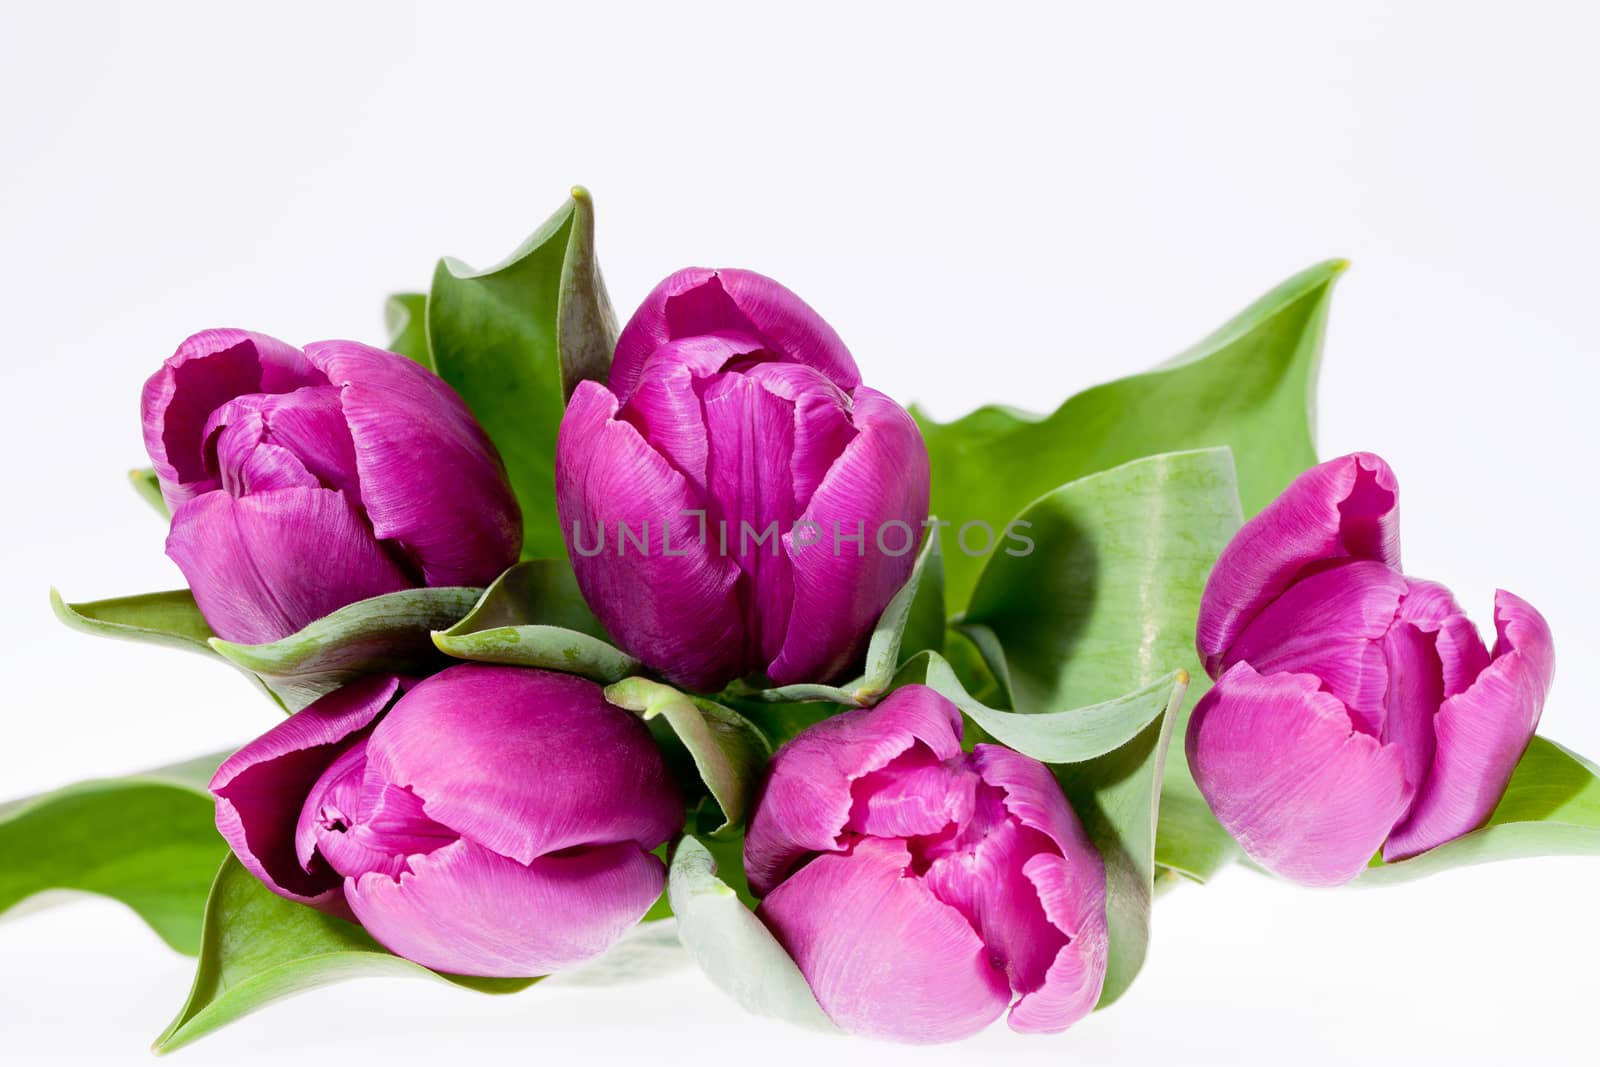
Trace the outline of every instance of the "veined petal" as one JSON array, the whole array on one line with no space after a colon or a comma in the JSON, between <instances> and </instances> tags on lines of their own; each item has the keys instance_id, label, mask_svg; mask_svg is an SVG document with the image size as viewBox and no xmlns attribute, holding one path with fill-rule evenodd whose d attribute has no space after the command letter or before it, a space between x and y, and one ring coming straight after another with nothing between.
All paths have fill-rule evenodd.
<instances>
[{"instance_id":1,"label":"veined petal","mask_svg":"<svg viewBox=\"0 0 1600 1067\"><path fill-rule=\"evenodd\" d=\"M1007 1017L1010 1028L1022 1033L1050 1033L1062 1031L1093 1011L1101 995L1108 964L1109 938L1105 909L1105 875L1097 852L1091 850L1068 858L1040 852L1029 860L1023 872L1034 885L1048 919L1058 929L1071 932L1071 940L1055 954L1042 985L1036 990L1022 994Z\"/></svg>"},{"instance_id":2,"label":"veined petal","mask_svg":"<svg viewBox=\"0 0 1600 1067\"><path fill-rule=\"evenodd\" d=\"M240 478L239 474L253 462L252 451L259 448L289 454L300 474L311 480L297 483L340 490L359 500L359 483L353 443L344 420L338 389L322 384L282 394L251 394L231 400L214 411L205 424L203 440L217 445L217 472L232 495L284 486L260 483L260 478Z\"/></svg>"},{"instance_id":3,"label":"veined petal","mask_svg":"<svg viewBox=\"0 0 1600 1067\"><path fill-rule=\"evenodd\" d=\"M205 619L218 635L230 641L257 643L279 639L349 603L410 587L412 583L378 544L360 512L340 492L318 488L288 488L236 498L218 490L183 503L174 514L165 550L183 572Z\"/></svg>"},{"instance_id":4,"label":"veined petal","mask_svg":"<svg viewBox=\"0 0 1600 1067\"><path fill-rule=\"evenodd\" d=\"M1315 676L1300 674L1259 675L1247 662L1231 667L1197 705L1188 728L1186 751L1189 766L1213 813L1253 860L1287 879L1313 886L1342 884L1360 873L1409 805L1415 790L1405 779L1401 751L1355 729L1344 703L1321 688Z\"/></svg>"},{"instance_id":5,"label":"veined petal","mask_svg":"<svg viewBox=\"0 0 1600 1067\"><path fill-rule=\"evenodd\" d=\"M1377 737L1382 734L1389 681L1383 642L1394 621L1408 587L1404 577L1379 562L1351 560L1301 578L1257 614L1230 645L1221 663L1225 669L1238 662L1249 662L1258 674L1305 673L1319 677L1324 687L1345 703L1358 730Z\"/></svg>"},{"instance_id":6,"label":"veined petal","mask_svg":"<svg viewBox=\"0 0 1600 1067\"><path fill-rule=\"evenodd\" d=\"M912 859L903 841L860 837L848 853L821 854L773 890L762 903L757 913L794 959L824 1011L840 1027L852 1033L912 1043L951 1042L977 1033L1000 1016L1012 998L1004 971L991 963L986 947L960 912L937 899L920 879L906 876Z\"/></svg>"},{"instance_id":7,"label":"veined petal","mask_svg":"<svg viewBox=\"0 0 1600 1067\"><path fill-rule=\"evenodd\" d=\"M682 826L684 808L659 750L641 720L606 701L598 684L576 676L526 668L463 664L446 669L411 688L372 735L367 747L368 773L387 785L408 788L420 798L427 817L495 852L526 864L545 854L577 847L629 842L648 850L660 845Z\"/></svg>"},{"instance_id":8,"label":"veined petal","mask_svg":"<svg viewBox=\"0 0 1600 1067\"><path fill-rule=\"evenodd\" d=\"M840 847L838 839L852 815L854 782L878 770L921 743L937 762L959 755L962 726L959 710L948 700L927 686L913 685L898 689L876 707L845 712L812 726L780 748L774 756L746 836L744 859L751 886L758 896L770 892L806 853L834 851Z\"/></svg>"},{"instance_id":9,"label":"veined petal","mask_svg":"<svg viewBox=\"0 0 1600 1067\"><path fill-rule=\"evenodd\" d=\"M1387 463L1371 453L1356 453L1323 463L1302 474L1273 503L1245 524L1221 554L1203 593L1197 627L1197 648L1203 664L1214 679L1221 673L1229 648L1252 619L1311 566L1345 558L1376 561L1399 571L1398 485Z\"/></svg>"},{"instance_id":10,"label":"veined petal","mask_svg":"<svg viewBox=\"0 0 1600 1067\"><path fill-rule=\"evenodd\" d=\"M1502 590L1496 592L1495 615L1498 637L1491 662L1467 689L1444 700L1433 723L1437 741L1432 767L1411 809L1384 847L1385 860L1406 859L1475 829L1490 816L1536 728L1554 676L1553 638L1541 613L1519 598Z\"/></svg>"},{"instance_id":11,"label":"veined petal","mask_svg":"<svg viewBox=\"0 0 1600 1067\"><path fill-rule=\"evenodd\" d=\"M707 446L707 499L709 519L718 533L719 552L737 563L741 573L739 598L744 609L747 649L757 665L772 661L782 648L794 601L792 563L781 542L796 516L790 461L794 451L795 414L793 404L744 374L722 374L706 386L703 401Z\"/></svg>"},{"instance_id":12,"label":"veined petal","mask_svg":"<svg viewBox=\"0 0 1600 1067\"><path fill-rule=\"evenodd\" d=\"M416 563L428 586L485 586L517 560L522 542L521 515L497 451L459 396L437 375L401 356L349 341L322 341L307 346L306 355L340 391L340 402L354 447L362 503L380 540L397 542Z\"/></svg>"},{"instance_id":13,"label":"veined petal","mask_svg":"<svg viewBox=\"0 0 1600 1067\"><path fill-rule=\"evenodd\" d=\"M213 329L191 335L144 385L140 403L145 445L170 510L199 494L220 487L214 472L208 471L203 456L204 427L213 412L233 398L254 393L286 393L305 386L326 384L326 380L298 349L266 335L235 329Z\"/></svg>"},{"instance_id":14,"label":"veined petal","mask_svg":"<svg viewBox=\"0 0 1600 1067\"><path fill-rule=\"evenodd\" d=\"M829 471L858 432L852 420L853 405L850 396L829 381L821 372L805 365L777 362L766 362L751 367L743 373L770 392L782 397L792 405L794 414L793 453L790 468L796 514L804 510Z\"/></svg>"},{"instance_id":15,"label":"veined petal","mask_svg":"<svg viewBox=\"0 0 1600 1067\"><path fill-rule=\"evenodd\" d=\"M656 286L620 332L609 379L610 388L621 398L630 396L651 353L669 341L702 334L736 331L757 336L775 357L815 367L842 389L851 390L860 384L859 372L850 353L831 326L791 291L769 278L744 270L689 268L674 273Z\"/></svg>"},{"instance_id":16,"label":"veined petal","mask_svg":"<svg viewBox=\"0 0 1600 1067\"><path fill-rule=\"evenodd\" d=\"M217 800L217 827L243 865L277 894L346 916L339 877L324 865L313 863L308 873L296 854L296 827L306 799L322 774L353 739L375 722L399 689L394 677L372 676L348 683L286 719L224 761L209 786Z\"/></svg>"},{"instance_id":17,"label":"veined petal","mask_svg":"<svg viewBox=\"0 0 1600 1067\"><path fill-rule=\"evenodd\" d=\"M862 386L854 393L854 423L859 432L823 479L794 529L785 534L784 546L793 562L794 604L781 653L769 665L767 673L775 684L831 681L860 658L878 615L911 574L927 517L930 487L927 450L914 421L904 409L878 392Z\"/></svg>"},{"instance_id":18,"label":"veined petal","mask_svg":"<svg viewBox=\"0 0 1600 1067\"><path fill-rule=\"evenodd\" d=\"M705 502L693 492L686 478L644 440L634 426L615 418L618 400L601 385L585 381L573 394L560 428L556 462L557 505L568 550L581 592L610 635L625 649L678 684L701 691L714 691L745 672L744 618L735 592L740 572L735 562L716 552L715 532L708 527ZM644 542L643 550L627 540L628 534Z\"/></svg>"},{"instance_id":19,"label":"veined petal","mask_svg":"<svg viewBox=\"0 0 1600 1067\"><path fill-rule=\"evenodd\" d=\"M661 861L630 842L596 847L521 864L465 838L410 861L410 870L394 878L376 872L346 881L346 894L356 917L381 944L407 959L446 973L492 977L528 977L548 974L601 954L637 923L659 896L666 876Z\"/></svg>"}]
</instances>

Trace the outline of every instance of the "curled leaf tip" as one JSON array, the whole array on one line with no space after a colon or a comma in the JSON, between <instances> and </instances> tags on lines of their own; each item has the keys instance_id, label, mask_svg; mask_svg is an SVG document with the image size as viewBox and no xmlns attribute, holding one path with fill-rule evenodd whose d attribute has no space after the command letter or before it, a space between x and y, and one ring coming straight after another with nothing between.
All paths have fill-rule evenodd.
<instances>
[{"instance_id":1,"label":"curled leaf tip","mask_svg":"<svg viewBox=\"0 0 1600 1067\"><path fill-rule=\"evenodd\" d=\"M585 201L592 201L592 196L585 186L580 184L576 184L571 187L569 194L573 200L582 202Z\"/></svg>"},{"instance_id":2,"label":"curled leaf tip","mask_svg":"<svg viewBox=\"0 0 1600 1067\"><path fill-rule=\"evenodd\" d=\"M1176 673L1176 678L1175 680L1177 685L1186 687L1190 682L1190 675L1188 671L1184 669L1179 669Z\"/></svg>"}]
</instances>

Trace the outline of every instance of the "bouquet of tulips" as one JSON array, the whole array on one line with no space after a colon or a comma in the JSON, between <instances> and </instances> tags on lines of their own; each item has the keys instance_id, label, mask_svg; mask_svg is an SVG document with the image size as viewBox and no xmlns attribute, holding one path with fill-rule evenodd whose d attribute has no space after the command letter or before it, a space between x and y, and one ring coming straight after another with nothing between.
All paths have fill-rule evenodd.
<instances>
[{"instance_id":1,"label":"bouquet of tulips","mask_svg":"<svg viewBox=\"0 0 1600 1067\"><path fill-rule=\"evenodd\" d=\"M1600 853L1600 771L1536 732L1554 671L1552 635L1537 609L1501 591L1487 641L1442 584L1406 575L1400 560L1398 479L1381 458L1365 452L1317 463L1310 414L1335 261L1294 276L1188 352L1145 374L1093 388L1040 417L991 406L941 425L871 388L855 355L820 315L780 283L748 270L683 269L660 282L619 330L596 263L592 201L581 189L501 266L479 272L446 258L427 292L392 297L387 345L325 340L300 346L239 328L195 333L149 376L140 404L149 463L132 481L171 525L165 548L188 588L77 604L52 596L62 621L88 632L185 648L232 663L285 717L239 749L121 779L86 782L0 808L0 910L52 887L90 890L122 900L199 965L190 996L156 1046L175 1048L283 995L364 972L423 971L476 991L506 993L605 956L615 977L651 958L628 947L663 932L746 1009L815 1028L906 1042L958 1041L1004 1017L1014 1031L1054 1033L1123 996L1141 969L1158 888L1201 885L1232 861L1309 886L1394 883L1461 864L1543 853Z\"/></svg>"}]
</instances>

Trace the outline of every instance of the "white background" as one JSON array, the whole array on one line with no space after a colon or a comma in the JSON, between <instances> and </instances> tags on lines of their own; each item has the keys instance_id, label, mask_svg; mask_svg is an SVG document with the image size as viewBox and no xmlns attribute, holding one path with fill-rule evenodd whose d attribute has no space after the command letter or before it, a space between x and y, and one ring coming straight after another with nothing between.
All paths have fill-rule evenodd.
<instances>
[{"instance_id":1,"label":"white background","mask_svg":"<svg viewBox=\"0 0 1600 1067\"><path fill-rule=\"evenodd\" d=\"M275 714L228 670L175 652L93 641L53 622L46 587L81 600L180 584L162 553L163 527L124 485L123 470L144 463L136 408L139 384L191 330L243 325L299 342L335 335L380 341L383 294L425 285L439 254L495 262L583 181L597 197L601 259L624 316L658 277L687 264L755 267L790 284L838 327L875 386L950 417L983 400L1049 407L1074 390L1166 359L1296 269L1335 254L1354 260L1335 299L1321 392L1322 454L1369 448L1389 458L1402 480L1408 569L1450 583L1485 625L1497 583L1541 606L1556 633L1561 663L1543 732L1600 756L1600 712L1584 679L1600 641L1594 535L1600 221L1600 26L1592 6L1332 3L1225 7L804 4L782 12L747 2L718 9L569 3L549 11L324 3L6 6L0 17L0 306L4 306L0 444L8 484L0 548L0 797L230 746L270 725ZM620 990L542 989L500 1000L404 979L355 982L270 1008L178 1054L184 1063L641 1062L896 1063L1479 1062L1587 1060L1600 944L1599 860L1550 859L1462 871L1394 890L1306 892L1237 871L1162 900L1145 975L1121 1004L1057 1038L1018 1038L1000 1027L963 1046L924 1051L808 1037L743 1015L691 971ZM0 1062L135 1063L185 995L191 968L117 905L87 899L0 925Z\"/></svg>"}]
</instances>

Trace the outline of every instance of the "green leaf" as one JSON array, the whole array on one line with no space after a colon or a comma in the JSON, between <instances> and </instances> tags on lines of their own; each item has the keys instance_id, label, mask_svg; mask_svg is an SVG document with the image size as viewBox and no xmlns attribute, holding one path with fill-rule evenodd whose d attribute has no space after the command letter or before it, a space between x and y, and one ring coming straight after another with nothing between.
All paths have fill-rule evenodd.
<instances>
[{"instance_id":1,"label":"green leaf","mask_svg":"<svg viewBox=\"0 0 1600 1067\"><path fill-rule=\"evenodd\" d=\"M1168 709L1127 744L1095 760L1053 766L1067 796L1105 862L1107 882L1107 916L1110 940L1107 973L1098 1008L1114 1003L1131 986L1147 955L1156 870L1156 834L1165 763L1185 691L1180 681L1173 687Z\"/></svg>"},{"instance_id":2,"label":"green leaf","mask_svg":"<svg viewBox=\"0 0 1600 1067\"><path fill-rule=\"evenodd\" d=\"M58 618L69 627L89 634L137 641L200 652L209 656L214 651L208 643L214 635L200 612L189 590L184 589L68 604L53 587L50 591L51 606Z\"/></svg>"},{"instance_id":3,"label":"green leaf","mask_svg":"<svg viewBox=\"0 0 1600 1067\"><path fill-rule=\"evenodd\" d=\"M161 491L158 479L152 468L137 468L129 471L128 475L130 482L136 493L164 518L170 520L170 512Z\"/></svg>"},{"instance_id":4,"label":"green leaf","mask_svg":"<svg viewBox=\"0 0 1600 1067\"><path fill-rule=\"evenodd\" d=\"M212 875L227 849L214 826L214 807L205 785L226 754L218 754L124 778L83 782L40 796L0 805L0 914L40 893L61 890L88 892L110 897L130 907L173 949L192 956L200 949L202 913Z\"/></svg>"},{"instance_id":5,"label":"green leaf","mask_svg":"<svg viewBox=\"0 0 1600 1067\"><path fill-rule=\"evenodd\" d=\"M1028 555L995 554L986 565L957 628L977 646L1018 712L1029 713L1107 702L1180 669L1201 680L1192 693L1189 708L1208 685L1193 646L1200 597L1213 563L1242 522L1229 450L1211 449L1151 456L1073 481L1044 495L1020 512L1036 548ZM1235 853L1231 839L1211 815L1189 774L1181 753L1167 764L1159 862L1202 880ZM1187 710L1175 728L1186 729Z\"/></svg>"},{"instance_id":6,"label":"green leaf","mask_svg":"<svg viewBox=\"0 0 1600 1067\"><path fill-rule=\"evenodd\" d=\"M1534 737L1515 770L1504 795L1484 827L1409 859L1392 863L1375 862L1354 884L1363 886L1395 884L1453 868L1508 859L1552 855L1600 855L1600 767L1556 743L1542 737Z\"/></svg>"},{"instance_id":7,"label":"green leaf","mask_svg":"<svg viewBox=\"0 0 1600 1067\"><path fill-rule=\"evenodd\" d=\"M482 591L469 588L435 587L397 591L350 604L277 641L249 646L211 637L208 643L220 656L265 680L291 710L297 710L359 675L374 673L426 674L444 662L432 642L432 632L461 618L479 599Z\"/></svg>"},{"instance_id":8,"label":"green leaf","mask_svg":"<svg viewBox=\"0 0 1600 1067\"><path fill-rule=\"evenodd\" d=\"M936 653L924 652L913 658L894 679L895 688L909 683L927 684L957 705L989 738L1039 761L1053 764L1083 762L1111 753L1132 741L1179 699L1189 683L1187 671L1173 671L1141 689L1094 705L1028 714L992 709L969 695L949 663Z\"/></svg>"},{"instance_id":9,"label":"green leaf","mask_svg":"<svg viewBox=\"0 0 1600 1067\"><path fill-rule=\"evenodd\" d=\"M553 626L575 631L603 640L609 639L604 629L587 606L568 560L563 554L560 558L526 560L511 567L496 579L467 614L445 632L453 637L485 630L524 625Z\"/></svg>"},{"instance_id":10,"label":"green leaf","mask_svg":"<svg viewBox=\"0 0 1600 1067\"><path fill-rule=\"evenodd\" d=\"M554 557L565 552L554 496L554 451L566 393L583 377L603 378L615 339L615 322L594 260L592 204L586 191L574 188L572 197L532 236L499 265L479 272L454 259L444 259L437 266L427 304L427 336L436 371L461 394L499 449L523 513L525 556Z\"/></svg>"},{"instance_id":11,"label":"green leaf","mask_svg":"<svg viewBox=\"0 0 1600 1067\"><path fill-rule=\"evenodd\" d=\"M385 305L385 320L388 338L384 347L433 370L433 362L429 348L426 324L426 294L414 293L402 293L389 296Z\"/></svg>"},{"instance_id":12,"label":"green leaf","mask_svg":"<svg viewBox=\"0 0 1600 1067\"><path fill-rule=\"evenodd\" d=\"M644 669L642 663L608 643L605 632L584 602L568 562L564 558L523 561L500 576L459 623L431 635L436 648L450 656L472 661L544 668L579 674L601 682L617 682Z\"/></svg>"},{"instance_id":13,"label":"green leaf","mask_svg":"<svg viewBox=\"0 0 1600 1067\"><path fill-rule=\"evenodd\" d=\"M1332 284L1347 264L1329 260L1292 277L1190 350L1156 370L1096 387L1072 397L1053 413L1042 417L999 407L985 407L951 423L939 424L918 413L932 464L932 511L959 528L965 522L982 519L998 531L1029 502L1065 482L1150 454L1231 445L1239 462L1239 485L1246 515L1258 511L1315 460L1311 405ZM946 563L947 594L953 605L961 606L975 585L982 562L957 552Z\"/></svg>"},{"instance_id":14,"label":"green leaf","mask_svg":"<svg viewBox=\"0 0 1600 1067\"><path fill-rule=\"evenodd\" d=\"M205 905L204 928L196 974L188 999L175 1019L153 1044L157 1053L174 1050L278 999L344 979L381 974L434 977L484 992L512 992L528 987L535 979L483 979L441 975L388 953L358 926L273 894L243 868L231 854L221 863Z\"/></svg>"},{"instance_id":15,"label":"green leaf","mask_svg":"<svg viewBox=\"0 0 1600 1067\"><path fill-rule=\"evenodd\" d=\"M813 1030L836 1033L837 1029L822 1011L798 967L758 918L742 903L737 893L717 876L718 864L704 844L688 835L679 842L668 870L667 893L677 921L679 940L712 983L753 1014L781 1019Z\"/></svg>"},{"instance_id":16,"label":"green leaf","mask_svg":"<svg viewBox=\"0 0 1600 1067\"><path fill-rule=\"evenodd\" d=\"M634 676L607 687L605 697L615 705L641 714L647 722L661 717L689 753L699 777L723 812L723 824L712 833L723 836L743 823L771 749L767 741L749 721L735 711L709 700L683 693L665 684Z\"/></svg>"}]
</instances>

